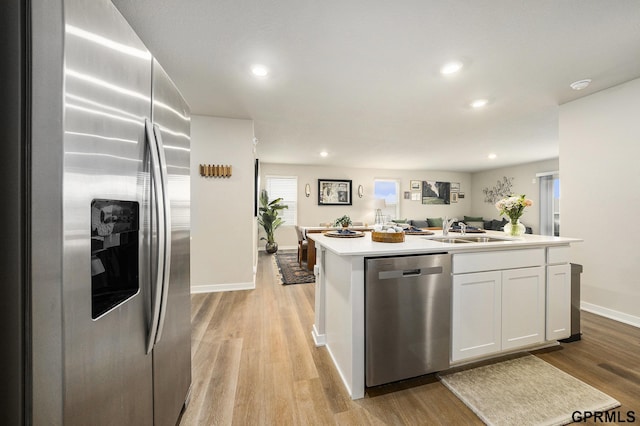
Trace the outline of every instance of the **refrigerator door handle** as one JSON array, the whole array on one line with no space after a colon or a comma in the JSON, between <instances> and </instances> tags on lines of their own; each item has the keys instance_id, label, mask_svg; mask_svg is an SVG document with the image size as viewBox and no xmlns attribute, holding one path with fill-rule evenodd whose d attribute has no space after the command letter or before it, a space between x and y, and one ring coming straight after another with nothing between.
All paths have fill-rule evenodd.
<instances>
[{"instance_id":1,"label":"refrigerator door handle","mask_svg":"<svg viewBox=\"0 0 640 426\"><path fill-rule=\"evenodd\" d=\"M160 223L164 228L164 241L163 262L164 268L162 286L162 297L158 327L155 340L156 343L160 341L162 334L165 320L167 303L169 288L169 284L171 260L171 224L170 201L168 193L168 180L167 165L163 143L160 129L158 125L154 123L153 132L155 137L160 163L160 169L162 182L163 192L164 223Z\"/></svg>"},{"instance_id":2,"label":"refrigerator door handle","mask_svg":"<svg viewBox=\"0 0 640 426\"><path fill-rule=\"evenodd\" d=\"M152 276L151 286L152 294L152 302L151 319L146 347L147 353L151 352L155 343L156 339L162 299L162 285L165 259L163 255L165 243L165 236L164 225L165 221L164 214L165 210L163 206L164 201L161 171L161 167L156 140L153 134L152 126L149 120L145 120L145 138L148 145L150 155L151 185L155 201L151 207L152 225L154 216L157 217L156 226L158 227L157 238L157 259L155 267L155 281Z\"/></svg>"}]
</instances>

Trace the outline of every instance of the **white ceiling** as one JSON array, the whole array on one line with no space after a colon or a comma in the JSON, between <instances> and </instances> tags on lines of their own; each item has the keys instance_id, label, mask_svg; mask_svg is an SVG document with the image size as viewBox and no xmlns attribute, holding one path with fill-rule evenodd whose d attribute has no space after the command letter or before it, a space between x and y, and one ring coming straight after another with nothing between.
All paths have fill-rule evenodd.
<instances>
[{"instance_id":1,"label":"white ceiling","mask_svg":"<svg viewBox=\"0 0 640 426\"><path fill-rule=\"evenodd\" d=\"M195 114L254 120L260 160L266 162L381 168L474 171L558 157L558 105L640 76L640 0L341 0L113 0L176 83ZM465 63L462 72L446 78L439 73L440 66L455 58ZM265 64L272 72L266 79L256 79L249 71L253 63ZM570 82L587 78L594 80L590 87L578 92L569 88ZM490 104L482 110L473 110L467 103L476 98L489 98ZM486 158L491 151L499 155L494 161ZM321 149L329 152L327 159L319 156Z\"/></svg>"}]
</instances>

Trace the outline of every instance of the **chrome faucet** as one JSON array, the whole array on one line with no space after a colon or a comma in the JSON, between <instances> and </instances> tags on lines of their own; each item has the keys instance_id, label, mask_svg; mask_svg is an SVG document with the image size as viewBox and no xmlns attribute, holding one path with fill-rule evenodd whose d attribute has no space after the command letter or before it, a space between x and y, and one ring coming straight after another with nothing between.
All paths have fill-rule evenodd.
<instances>
[{"instance_id":1,"label":"chrome faucet","mask_svg":"<svg viewBox=\"0 0 640 426\"><path fill-rule=\"evenodd\" d=\"M443 235L446 236L448 235L449 230L455 221L457 221L457 218L453 218L449 219L445 216L443 219L442 232Z\"/></svg>"}]
</instances>

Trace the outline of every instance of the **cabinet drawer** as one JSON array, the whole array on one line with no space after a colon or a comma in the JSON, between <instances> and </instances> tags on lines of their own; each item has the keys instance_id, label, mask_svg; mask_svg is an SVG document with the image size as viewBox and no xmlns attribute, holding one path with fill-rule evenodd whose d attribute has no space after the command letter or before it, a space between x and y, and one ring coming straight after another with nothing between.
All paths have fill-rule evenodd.
<instances>
[{"instance_id":1,"label":"cabinet drawer","mask_svg":"<svg viewBox=\"0 0 640 426\"><path fill-rule=\"evenodd\" d=\"M453 266L452 270L454 274L485 271L519 268L545 265L545 248L536 248L534 249L508 250L454 254L453 257Z\"/></svg>"},{"instance_id":2,"label":"cabinet drawer","mask_svg":"<svg viewBox=\"0 0 640 426\"><path fill-rule=\"evenodd\" d=\"M547 264L569 263L570 253L570 249L568 245L567 246L551 247L547 247Z\"/></svg>"}]
</instances>

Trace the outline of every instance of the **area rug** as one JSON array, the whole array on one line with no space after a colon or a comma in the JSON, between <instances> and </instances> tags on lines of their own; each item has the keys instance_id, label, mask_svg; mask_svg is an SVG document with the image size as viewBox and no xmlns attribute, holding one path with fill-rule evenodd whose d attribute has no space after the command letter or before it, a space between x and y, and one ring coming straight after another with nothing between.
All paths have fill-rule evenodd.
<instances>
[{"instance_id":1,"label":"area rug","mask_svg":"<svg viewBox=\"0 0 640 426\"><path fill-rule=\"evenodd\" d=\"M305 262L302 266L298 263L296 251L292 252L284 252L278 251L275 256L277 265L282 279L282 284L288 285L292 284L315 283L315 277L313 271L308 270Z\"/></svg>"},{"instance_id":2,"label":"area rug","mask_svg":"<svg viewBox=\"0 0 640 426\"><path fill-rule=\"evenodd\" d=\"M620 406L618 401L583 382L532 355L527 355L518 358L454 373L439 375L440 381L461 400L484 422L489 425L563 425L573 422L572 414L577 411L604 411Z\"/></svg>"}]
</instances>

